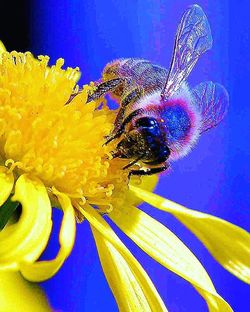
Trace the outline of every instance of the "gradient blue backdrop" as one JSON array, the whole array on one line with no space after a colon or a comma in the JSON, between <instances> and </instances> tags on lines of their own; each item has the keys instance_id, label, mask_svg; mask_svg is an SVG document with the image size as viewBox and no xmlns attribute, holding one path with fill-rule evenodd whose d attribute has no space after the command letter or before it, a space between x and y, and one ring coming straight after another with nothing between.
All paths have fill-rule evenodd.
<instances>
[{"instance_id":1,"label":"gradient blue backdrop","mask_svg":"<svg viewBox=\"0 0 250 312\"><path fill-rule=\"evenodd\" d=\"M250 226L249 165L249 136L250 108L248 97L250 65L249 15L248 1L196 1L201 5L207 14L211 25L214 41L213 49L204 55L190 76L189 82L192 86L201 81L210 79L224 84L230 93L230 108L228 116L220 126L202 137L196 148L188 157L174 164L171 174L163 176L157 188L157 193L191 208L217 215L249 230ZM33 1L32 18L32 42L31 49L34 54L49 54L53 61L64 56L67 66L80 66L82 73L81 84L98 79L105 64L111 60L120 57L141 57L168 67L170 60L175 32L182 13L193 1L147 0L128 1L124 0L117 1L86 0L58 1L54 0ZM59 273L53 278L43 284L52 305L57 311L118 311L114 299L103 274L89 226L87 222L78 226L76 243L73 252ZM173 218L144 205L145 210L173 230L194 252L206 268L215 284L218 291L232 306L236 312L250 311L250 288L227 272L217 264L198 240ZM142 263L156 285L170 311L191 311L196 312L207 311L204 302L190 285L149 258L121 234L135 255ZM56 233L44 257L52 257L55 253L54 249L57 244ZM54 230L58 231L60 215L58 211L55 215L56 225Z\"/></svg>"}]
</instances>

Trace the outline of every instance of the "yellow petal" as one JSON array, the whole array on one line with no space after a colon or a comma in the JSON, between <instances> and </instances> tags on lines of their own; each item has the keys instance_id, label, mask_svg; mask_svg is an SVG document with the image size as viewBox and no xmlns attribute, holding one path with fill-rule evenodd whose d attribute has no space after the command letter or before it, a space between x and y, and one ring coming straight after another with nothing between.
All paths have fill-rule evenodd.
<instances>
[{"instance_id":1,"label":"yellow petal","mask_svg":"<svg viewBox=\"0 0 250 312\"><path fill-rule=\"evenodd\" d=\"M3 54L1 53L6 52L6 49L2 41L0 41L0 54Z\"/></svg>"},{"instance_id":2,"label":"yellow petal","mask_svg":"<svg viewBox=\"0 0 250 312\"><path fill-rule=\"evenodd\" d=\"M46 246L51 230L52 225L51 218L51 207L45 186L37 179L30 179L27 175L23 175L16 181L15 193L12 199L21 203L22 207L22 212L20 218L17 223L12 224L4 228L0 233L0 269L9 269L18 270L21 262L26 261L32 262L38 258Z\"/></svg>"},{"instance_id":3,"label":"yellow petal","mask_svg":"<svg viewBox=\"0 0 250 312\"><path fill-rule=\"evenodd\" d=\"M0 281L1 279L0 288L0 311L13 312L17 311L20 312L34 312L32 311L41 312L45 312L52 311L50 308L48 303L44 294L38 286L32 283L32 284L23 279L19 273L9 272L0 272Z\"/></svg>"},{"instance_id":4,"label":"yellow petal","mask_svg":"<svg viewBox=\"0 0 250 312\"><path fill-rule=\"evenodd\" d=\"M207 273L199 261L183 243L168 229L160 223L139 209L131 206L126 208L114 209L109 216L121 229L125 233L143 250L154 259L166 267L191 283L205 299L211 311L232 311L229 306L217 293Z\"/></svg>"},{"instance_id":5,"label":"yellow petal","mask_svg":"<svg viewBox=\"0 0 250 312\"><path fill-rule=\"evenodd\" d=\"M74 210L71 203L70 199L64 194L54 191L54 193L58 198L58 200L64 213L61 227L59 237L61 247L55 259L48 261L39 261L34 263L30 263L26 262L21 265L20 269L25 278L31 281L43 281L52 277L60 268L66 259L69 255L73 247L75 238L75 234L76 226Z\"/></svg>"},{"instance_id":6,"label":"yellow petal","mask_svg":"<svg viewBox=\"0 0 250 312\"><path fill-rule=\"evenodd\" d=\"M151 193L143 191L137 188L131 188L139 198L160 209L168 212L172 214L192 231L203 243L219 263L230 272L248 284L250 283L250 234L246 231L239 227L217 217L211 216L211 215L188 209L178 204Z\"/></svg>"},{"instance_id":7,"label":"yellow petal","mask_svg":"<svg viewBox=\"0 0 250 312\"><path fill-rule=\"evenodd\" d=\"M85 204L84 209L77 207L90 223L94 231L96 242L105 273L116 298L118 304L122 306L121 311L166 311L164 304L152 282L139 263L116 235L112 229L96 211L91 207ZM127 301L127 303L121 301ZM145 307L151 307L149 309Z\"/></svg>"},{"instance_id":8,"label":"yellow petal","mask_svg":"<svg viewBox=\"0 0 250 312\"><path fill-rule=\"evenodd\" d=\"M1 207L3 204L8 198L12 190L14 182L14 177L12 173L8 173L7 168L3 166L0 166L0 205Z\"/></svg>"},{"instance_id":9,"label":"yellow petal","mask_svg":"<svg viewBox=\"0 0 250 312\"><path fill-rule=\"evenodd\" d=\"M2 53L7 51L6 50L6 49L3 43L2 42L1 40L0 43L0 64L2 60Z\"/></svg>"},{"instance_id":10,"label":"yellow petal","mask_svg":"<svg viewBox=\"0 0 250 312\"><path fill-rule=\"evenodd\" d=\"M132 176L130 179L130 181L129 185L137 186L141 189L149 191L153 191L158 183L159 178L156 174L154 175L144 176L140 177L140 178L136 176ZM142 202L137 196L136 198L132 192L129 192L126 198L126 203L130 203L136 206L138 206Z\"/></svg>"}]
</instances>

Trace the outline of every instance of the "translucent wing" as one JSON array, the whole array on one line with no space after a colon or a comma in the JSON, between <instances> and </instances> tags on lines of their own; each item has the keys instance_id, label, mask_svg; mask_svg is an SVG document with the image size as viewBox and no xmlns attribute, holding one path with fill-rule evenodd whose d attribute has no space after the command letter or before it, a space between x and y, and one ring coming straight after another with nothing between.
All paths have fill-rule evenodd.
<instances>
[{"instance_id":1,"label":"translucent wing","mask_svg":"<svg viewBox=\"0 0 250 312\"><path fill-rule=\"evenodd\" d=\"M202 122L200 132L204 132L214 127L219 124L226 114L228 107L229 101L229 97L226 89L220 84L211 82L212 81L206 81L208 82L203 82L196 86L192 91L193 96L195 104L199 107L202 117Z\"/></svg>"},{"instance_id":2,"label":"translucent wing","mask_svg":"<svg viewBox=\"0 0 250 312\"><path fill-rule=\"evenodd\" d=\"M167 98L169 97L178 90L181 84L188 76L200 56L206 51L212 47L212 38L209 23L205 14L201 8L197 5L193 5L185 12L178 27L177 34L176 34L174 50L170 68L166 82L164 87L162 91L162 97Z\"/></svg>"}]
</instances>

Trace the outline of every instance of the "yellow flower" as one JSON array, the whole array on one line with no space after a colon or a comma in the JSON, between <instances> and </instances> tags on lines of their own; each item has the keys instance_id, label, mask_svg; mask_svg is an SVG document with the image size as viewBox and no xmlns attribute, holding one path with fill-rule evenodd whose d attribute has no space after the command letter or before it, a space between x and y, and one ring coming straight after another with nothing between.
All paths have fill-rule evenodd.
<instances>
[{"instance_id":1,"label":"yellow flower","mask_svg":"<svg viewBox=\"0 0 250 312\"><path fill-rule=\"evenodd\" d=\"M149 192L157 182L156 176L143 179L134 176L129 184L128 171L122 169L128 160L112 159L111 154L115 143L104 146L104 137L110 133L116 113L109 110L105 103L100 101L86 103L87 95L94 88L86 85L80 94L69 101L71 94L77 91L76 83L79 77L78 69L62 69L63 60L59 59L54 66L48 68L48 57L41 57L37 60L29 53L5 52L2 56L0 67L0 154L1 161L0 174L0 212L13 209L15 201L21 203L22 209L20 218L15 222L9 222L0 233L0 270L9 271L20 271L29 281L41 281L49 278L57 272L72 250L75 236L75 219L90 222L104 272L121 311L166 311L166 307L152 282L140 264L120 240L105 220L104 214L120 227L135 243L154 259L192 284L206 301L210 311L232 311L229 305L219 296L203 266L187 247L166 227L135 206L142 200L174 215L195 233L224 267L246 282L250 281L249 261L250 257L250 237L247 232L223 220L182 207ZM51 231L52 224L51 217L52 205L61 208L64 214L59 237L61 247L56 258L50 261L38 261L47 244Z\"/></svg>"}]
</instances>

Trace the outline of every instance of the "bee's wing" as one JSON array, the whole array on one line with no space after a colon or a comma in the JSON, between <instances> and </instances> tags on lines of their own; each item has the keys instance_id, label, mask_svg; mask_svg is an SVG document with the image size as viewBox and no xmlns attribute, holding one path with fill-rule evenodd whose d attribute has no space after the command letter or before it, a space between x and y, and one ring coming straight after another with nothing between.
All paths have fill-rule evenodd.
<instances>
[{"instance_id":1,"label":"bee's wing","mask_svg":"<svg viewBox=\"0 0 250 312\"><path fill-rule=\"evenodd\" d=\"M203 82L198 85L192 90L192 94L194 99L194 103L198 106L201 113L202 119L200 133L202 133L214 127L219 124L226 114L228 107L229 102L229 98L227 90L221 85L217 83L213 83L212 81L206 81L208 82Z\"/></svg>"},{"instance_id":2,"label":"bee's wing","mask_svg":"<svg viewBox=\"0 0 250 312\"><path fill-rule=\"evenodd\" d=\"M174 50L170 68L166 82L164 87L162 91L162 97L167 99L169 97L178 90L182 82L186 79L199 58L204 52L212 47L212 38L209 23L205 14L201 8L197 5L193 5L185 12L178 27L178 28L175 40Z\"/></svg>"}]
</instances>

